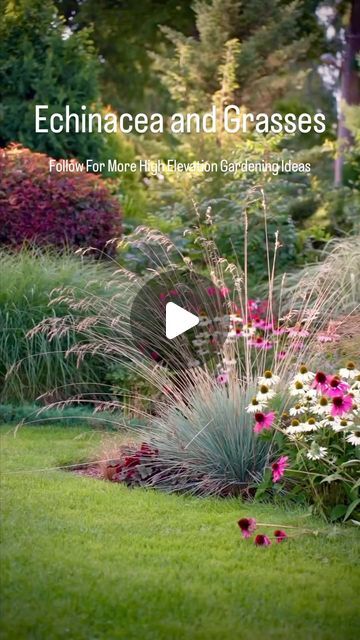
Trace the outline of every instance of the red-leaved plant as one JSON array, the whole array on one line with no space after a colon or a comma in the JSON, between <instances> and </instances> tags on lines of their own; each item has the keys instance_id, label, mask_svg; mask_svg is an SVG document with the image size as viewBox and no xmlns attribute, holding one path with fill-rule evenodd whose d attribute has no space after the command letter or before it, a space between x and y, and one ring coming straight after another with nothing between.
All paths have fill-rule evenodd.
<instances>
[{"instance_id":1,"label":"red-leaved plant","mask_svg":"<svg viewBox=\"0 0 360 640\"><path fill-rule=\"evenodd\" d=\"M0 150L0 244L12 248L18 248L26 242L39 246L70 247L91 247L109 254L113 252L112 245L105 246L107 242L121 234L121 209L118 201L110 192L105 182L98 176L83 172L49 172L49 156L13 144L6 148Z\"/></svg>"}]
</instances>

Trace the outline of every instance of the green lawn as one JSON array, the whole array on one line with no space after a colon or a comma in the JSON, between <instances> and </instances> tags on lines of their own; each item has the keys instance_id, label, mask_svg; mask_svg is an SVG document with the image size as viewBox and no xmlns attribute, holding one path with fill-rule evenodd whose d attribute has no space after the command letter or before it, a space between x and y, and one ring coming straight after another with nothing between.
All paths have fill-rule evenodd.
<instances>
[{"instance_id":1,"label":"green lawn","mask_svg":"<svg viewBox=\"0 0 360 640\"><path fill-rule=\"evenodd\" d=\"M236 522L241 515L250 515L266 522L320 526L299 511L285 512L270 506L241 505L238 501L199 500L142 490L135 490L62 471L34 471L91 455L100 436L83 428L23 427L14 439L11 429L2 428L2 625L1 638L11 639L132 640L269 640L348 640L360 637L359 614L359 568L355 566L359 556L358 532L348 527L338 535L302 538L268 548L257 548L241 539Z\"/></svg>"}]
</instances>

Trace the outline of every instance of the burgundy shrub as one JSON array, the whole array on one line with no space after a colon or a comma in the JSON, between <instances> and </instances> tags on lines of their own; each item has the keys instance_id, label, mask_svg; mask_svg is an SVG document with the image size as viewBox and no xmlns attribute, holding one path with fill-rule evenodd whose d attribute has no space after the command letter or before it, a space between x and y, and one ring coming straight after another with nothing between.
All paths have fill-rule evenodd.
<instances>
[{"instance_id":1,"label":"burgundy shrub","mask_svg":"<svg viewBox=\"0 0 360 640\"><path fill-rule=\"evenodd\" d=\"M49 172L49 157L41 153L36 153L18 145L11 145L4 149L0 149L0 245L15 248L22 246L26 242L40 246L87 248L93 247L108 254L114 252L112 245L105 247L108 241L121 235L121 208L116 197L111 194L105 181L96 175L84 172Z\"/></svg>"}]
</instances>

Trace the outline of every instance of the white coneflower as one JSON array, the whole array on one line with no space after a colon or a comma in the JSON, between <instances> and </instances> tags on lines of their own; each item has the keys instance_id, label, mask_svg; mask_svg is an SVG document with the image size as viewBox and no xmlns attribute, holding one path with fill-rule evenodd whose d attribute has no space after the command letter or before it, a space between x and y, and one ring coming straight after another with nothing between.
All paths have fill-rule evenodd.
<instances>
[{"instance_id":1,"label":"white coneflower","mask_svg":"<svg viewBox=\"0 0 360 640\"><path fill-rule=\"evenodd\" d=\"M313 411L318 415L327 415L331 409L331 403L329 400L326 396L321 396L318 401L313 407Z\"/></svg>"},{"instance_id":2,"label":"white coneflower","mask_svg":"<svg viewBox=\"0 0 360 640\"><path fill-rule=\"evenodd\" d=\"M225 366L235 366L237 363L236 359L232 359L230 360L224 359L223 362Z\"/></svg>"},{"instance_id":3,"label":"white coneflower","mask_svg":"<svg viewBox=\"0 0 360 640\"><path fill-rule=\"evenodd\" d=\"M305 365L302 365L300 368L293 381L299 381L304 383L308 383L314 379L315 375L313 372L309 371Z\"/></svg>"},{"instance_id":4,"label":"white coneflower","mask_svg":"<svg viewBox=\"0 0 360 640\"><path fill-rule=\"evenodd\" d=\"M335 432L339 432L348 430L354 425L353 421L342 418L343 419L335 419L331 426L331 427Z\"/></svg>"},{"instance_id":5,"label":"white coneflower","mask_svg":"<svg viewBox=\"0 0 360 640\"><path fill-rule=\"evenodd\" d=\"M256 330L256 328L250 325L248 325L244 324L242 328L242 336L245 337L251 337L255 334Z\"/></svg>"},{"instance_id":6,"label":"white coneflower","mask_svg":"<svg viewBox=\"0 0 360 640\"><path fill-rule=\"evenodd\" d=\"M267 385L261 385L259 388L256 398L258 401L262 402L266 402L271 399L276 395L274 391Z\"/></svg>"},{"instance_id":7,"label":"white coneflower","mask_svg":"<svg viewBox=\"0 0 360 640\"><path fill-rule=\"evenodd\" d=\"M353 398L355 403L360 404L360 388L358 389L351 388L349 393Z\"/></svg>"},{"instance_id":8,"label":"white coneflower","mask_svg":"<svg viewBox=\"0 0 360 640\"><path fill-rule=\"evenodd\" d=\"M260 411L260 412L266 407L266 403L262 402L261 402L255 397L254 397L246 408L247 413L255 413Z\"/></svg>"},{"instance_id":9,"label":"white coneflower","mask_svg":"<svg viewBox=\"0 0 360 640\"><path fill-rule=\"evenodd\" d=\"M227 339L229 339L231 341L235 340L238 337L236 331L233 329L232 329L226 333Z\"/></svg>"},{"instance_id":10,"label":"white coneflower","mask_svg":"<svg viewBox=\"0 0 360 640\"><path fill-rule=\"evenodd\" d=\"M302 424L302 428L303 432L308 432L315 431L321 426L320 422L317 422L313 417L309 417L308 420L303 423Z\"/></svg>"},{"instance_id":11,"label":"white coneflower","mask_svg":"<svg viewBox=\"0 0 360 640\"><path fill-rule=\"evenodd\" d=\"M317 399L318 395L315 389L311 389L311 387L309 390L308 388L302 396L302 400L303 402L312 403Z\"/></svg>"},{"instance_id":12,"label":"white coneflower","mask_svg":"<svg viewBox=\"0 0 360 640\"><path fill-rule=\"evenodd\" d=\"M304 433L303 424L304 423L300 423L300 421L296 419L294 419L293 421L292 419L290 426L286 428L286 433L290 435L292 435Z\"/></svg>"},{"instance_id":13,"label":"white coneflower","mask_svg":"<svg viewBox=\"0 0 360 640\"><path fill-rule=\"evenodd\" d=\"M353 414L358 417L360 416L360 406L357 404L353 404L352 411Z\"/></svg>"},{"instance_id":14,"label":"white coneflower","mask_svg":"<svg viewBox=\"0 0 360 640\"><path fill-rule=\"evenodd\" d=\"M286 434L291 435L295 435L300 433L299 428L294 426L291 426L286 429Z\"/></svg>"},{"instance_id":15,"label":"white coneflower","mask_svg":"<svg viewBox=\"0 0 360 640\"><path fill-rule=\"evenodd\" d=\"M360 371L356 368L354 363L352 362L348 362L345 368L340 368L339 373L339 375L343 378L349 379L353 379L360 375Z\"/></svg>"},{"instance_id":16,"label":"white coneflower","mask_svg":"<svg viewBox=\"0 0 360 640\"><path fill-rule=\"evenodd\" d=\"M306 407L299 403L290 408L289 413L291 416L295 416L306 412Z\"/></svg>"},{"instance_id":17,"label":"white coneflower","mask_svg":"<svg viewBox=\"0 0 360 640\"><path fill-rule=\"evenodd\" d=\"M355 380L352 384L351 387L351 391L359 391L360 389L360 375L358 376L356 376Z\"/></svg>"},{"instance_id":18,"label":"white coneflower","mask_svg":"<svg viewBox=\"0 0 360 640\"><path fill-rule=\"evenodd\" d=\"M313 441L310 449L307 453L307 458L311 460L317 460L325 458L327 455L328 451L326 447L319 446L315 441Z\"/></svg>"},{"instance_id":19,"label":"white coneflower","mask_svg":"<svg viewBox=\"0 0 360 640\"><path fill-rule=\"evenodd\" d=\"M258 381L259 385L264 385L273 386L279 383L280 379L280 377L279 376L274 374L271 370L266 370L263 375L258 378Z\"/></svg>"},{"instance_id":20,"label":"white coneflower","mask_svg":"<svg viewBox=\"0 0 360 640\"><path fill-rule=\"evenodd\" d=\"M294 380L290 383L289 387L289 391L290 395L295 396L302 396L306 394L309 390L308 386L306 385L302 382L298 380Z\"/></svg>"},{"instance_id":21,"label":"white coneflower","mask_svg":"<svg viewBox=\"0 0 360 640\"><path fill-rule=\"evenodd\" d=\"M346 441L354 445L355 446L360 446L360 431L355 431L351 433L346 437Z\"/></svg>"},{"instance_id":22,"label":"white coneflower","mask_svg":"<svg viewBox=\"0 0 360 640\"><path fill-rule=\"evenodd\" d=\"M333 416L329 415L328 415L323 419L322 419L320 423L322 427L332 427L335 421L335 419Z\"/></svg>"}]
</instances>

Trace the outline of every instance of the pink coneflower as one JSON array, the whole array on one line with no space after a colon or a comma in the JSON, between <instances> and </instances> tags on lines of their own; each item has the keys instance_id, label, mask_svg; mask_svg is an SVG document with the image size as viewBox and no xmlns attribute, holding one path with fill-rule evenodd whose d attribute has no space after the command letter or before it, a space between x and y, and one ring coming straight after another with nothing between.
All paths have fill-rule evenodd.
<instances>
[{"instance_id":1,"label":"pink coneflower","mask_svg":"<svg viewBox=\"0 0 360 640\"><path fill-rule=\"evenodd\" d=\"M288 333L288 329L284 327L274 328L273 330L273 335L282 335L286 333Z\"/></svg>"},{"instance_id":2,"label":"pink coneflower","mask_svg":"<svg viewBox=\"0 0 360 640\"><path fill-rule=\"evenodd\" d=\"M280 543L287 539L288 536L287 535L285 531L279 529L274 531L274 537L276 538L276 542L279 543Z\"/></svg>"},{"instance_id":3,"label":"pink coneflower","mask_svg":"<svg viewBox=\"0 0 360 640\"><path fill-rule=\"evenodd\" d=\"M252 317L252 321L255 327L261 329L263 328L265 324L265 320L256 315Z\"/></svg>"},{"instance_id":4,"label":"pink coneflower","mask_svg":"<svg viewBox=\"0 0 360 640\"><path fill-rule=\"evenodd\" d=\"M272 471L272 478L274 483L278 482L283 476L286 468L288 467L288 456L281 456L278 460L271 465Z\"/></svg>"},{"instance_id":5,"label":"pink coneflower","mask_svg":"<svg viewBox=\"0 0 360 640\"><path fill-rule=\"evenodd\" d=\"M318 334L317 336L317 340L321 343L327 343L334 342L335 340L335 338L327 334Z\"/></svg>"},{"instance_id":6,"label":"pink coneflower","mask_svg":"<svg viewBox=\"0 0 360 640\"><path fill-rule=\"evenodd\" d=\"M222 297L226 297L230 292L230 291L227 287L223 286L224 287L220 287L219 292L220 290L220 294Z\"/></svg>"},{"instance_id":7,"label":"pink coneflower","mask_svg":"<svg viewBox=\"0 0 360 640\"><path fill-rule=\"evenodd\" d=\"M259 534L255 537L254 544L257 546L267 546L271 545L271 541L268 536L267 536L263 534Z\"/></svg>"},{"instance_id":8,"label":"pink coneflower","mask_svg":"<svg viewBox=\"0 0 360 640\"><path fill-rule=\"evenodd\" d=\"M214 287L208 287L206 290L208 294L208 295L212 296L215 296L217 293L217 289Z\"/></svg>"},{"instance_id":9,"label":"pink coneflower","mask_svg":"<svg viewBox=\"0 0 360 640\"><path fill-rule=\"evenodd\" d=\"M286 358L287 352L283 350L281 351L277 354L277 359L280 360L284 360Z\"/></svg>"},{"instance_id":10,"label":"pink coneflower","mask_svg":"<svg viewBox=\"0 0 360 640\"><path fill-rule=\"evenodd\" d=\"M244 538L249 538L255 530L256 528L256 520L253 518L240 518L242 519L238 520L238 525Z\"/></svg>"},{"instance_id":11,"label":"pink coneflower","mask_svg":"<svg viewBox=\"0 0 360 640\"><path fill-rule=\"evenodd\" d=\"M312 386L317 390L321 391L322 395L323 394L327 391L328 385L328 377L324 372L320 371L318 371L315 375L314 382L313 380Z\"/></svg>"},{"instance_id":12,"label":"pink coneflower","mask_svg":"<svg viewBox=\"0 0 360 640\"><path fill-rule=\"evenodd\" d=\"M254 415L256 423L253 430L256 434L264 430L268 430L271 428L275 418L275 412L270 412L266 414L262 412L256 412Z\"/></svg>"},{"instance_id":13,"label":"pink coneflower","mask_svg":"<svg viewBox=\"0 0 360 640\"><path fill-rule=\"evenodd\" d=\"M256 348L263 349L267 349L265 350L271 349L272 345L273 344L269 341L260 336L256 337L254 337L249 340L249 345L250 345Z\"/></svg>"},{"instance_id":14,"label":"pink coneflower","mask_svg":"<svg viewBox=\"0 0 360 640\"><path fill-rule=\"evenodd\" d=\"M223 372L218 375L216 379L217 383L221 385L227 384L229 380L229 375L227 372Z\"/></svg>"},{"instance_id":15,"label":"pink coneflower","mask_svg":"<svg viewBox=\"0 0 360 640\"><path fill-rule=\"evenodd\" d=\"M326 393L328 396L333 397L337 396L340 394L344 394L348 392L349 388L349 384L343 381L337 376L328 376L327 383L328 381L328 387Z\"/></svg>"},{"instance_id":16,"label":"pink coneflower","mask_svg":"<svg viewBox=\"0 0 360 640\"><path fill-rule=\"evenodd\" d=\"M353 398L349 395L339 395L332 398L332 404L331 415L335 417L337 416L341 416L345 414L351 410L353 405Z\"/></svg>"},{"instance_id":17,"label":"pink coneflower","mask_svg":"<svg viewBox=\"0 0 360 640\"><path fill-rule=\"evenodd\" d=\"M304 348L304 342L300 340L291 345L292 349L300 351Z\"/></svg>"},{"instance_id":18,"label":"pink coneflower","mask_svg":"<svg viewBox=\"0 0 360 640\"><path fill-rule=\"evenodd\" d=\"M301 338L310 336L309 335L309 331L306 331L308 330L297 327L293 327L288 330L289 337L301 337Z\"/></svg>"}]
</instances>

